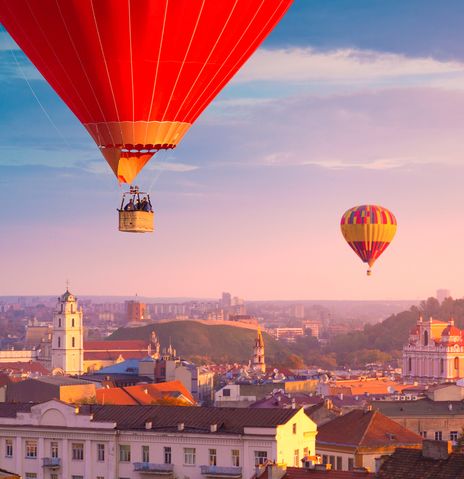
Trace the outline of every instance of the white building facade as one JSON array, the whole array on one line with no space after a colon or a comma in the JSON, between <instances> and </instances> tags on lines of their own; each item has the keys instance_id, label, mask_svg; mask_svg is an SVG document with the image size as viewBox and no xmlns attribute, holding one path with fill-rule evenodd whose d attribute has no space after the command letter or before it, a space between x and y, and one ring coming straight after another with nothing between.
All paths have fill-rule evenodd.
<instances>
[{"instance_id":1,"label":"white building facade","mask_svg":"<svg viewBox=\"0 0 464 479\"><path fill-rule=\"evenodd\" d=\"M83 406L79 409L56 400L36 405L11 404L0 407L0 467L18 473L25 479L114 479L162 477L169 479L179 478L200 479L250 479L258 466L269 460L300 466L303 455L315 455L316 424L301 410L243 410L221 409L190 407L142 406Z\"/></svg>"},{"instance_id":2,"label":"white building facade","mask_svg":"<svg viewBox=\"0 0 464 479\"><path fill-rule=\"evenodd\" d=\"M78 375L83 374L84 370L83 359L83 310L78 308L78 304L76 298L67 290L58 300L57 307L54 313L51 352L51 368L53 374Z\"/></svg>"},{"instance_id":3,"label":"white building facade","mask_svg":"<svg viewBox=\"0 0 464 479\"><path fill-rule=\"evenodd\" d=\"M417 322L416 327L411 330L408 342L403 349L403 365L402 372L404 380L408 382L417 382L423 384L454 382L464 377L464 332L456 327L453 320L446 322L439 321L431 318L426 322L421 317Z\"/></svg>"}]
</instances>

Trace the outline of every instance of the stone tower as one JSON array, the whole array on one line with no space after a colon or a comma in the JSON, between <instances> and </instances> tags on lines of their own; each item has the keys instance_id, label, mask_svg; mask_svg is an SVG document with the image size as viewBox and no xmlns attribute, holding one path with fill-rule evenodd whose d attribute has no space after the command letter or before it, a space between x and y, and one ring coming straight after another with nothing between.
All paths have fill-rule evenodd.
<instances>
[{"instance_id":1,"label":"stone tower","mask_svg":"<svg viewBox=\"0 0 464 479\"><path fill-rule=\"evenodd\" d=\"M76 298L67 290L58 300L57 307L54 313L53 320L51 367L53 374L77 375L83 374L83 326L82 321L83 317L82 308L79 309Z\"/></svg>"},{"instance_id":2,"label":"stone tower","mask_svg":"<svg viewBox=\"0 0 464 479\"><path fill-rule=\"evenodd\" d=\"M258 326L256 339L255 339L253 351L252 368L255 372L265 373L266 369L264 351L264 343L260 327Z\"/></svg>"}]
</instances>

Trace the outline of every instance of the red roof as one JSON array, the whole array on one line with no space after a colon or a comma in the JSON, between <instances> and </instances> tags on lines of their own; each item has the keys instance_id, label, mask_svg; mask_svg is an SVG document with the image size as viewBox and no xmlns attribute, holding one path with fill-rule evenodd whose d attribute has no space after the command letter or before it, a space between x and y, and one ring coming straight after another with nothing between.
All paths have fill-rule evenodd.
<instances>
[{"instance_id":1,"label":"red roof","mask_svg":"<svg viewBox=\"0 0 464 479\"><path fill-rule=\"evenodd\" d=\"M41 364L37 362L31 362L9 362L1 363L0 367L3 373L19 374L25 374L48 375L50 374L50 371Z\"/></svg>"},{"instance_id":2,"label":"red roof","mask_svg":"<svg viewBox=\"0 0 464 479\"><path fill-rule=\"evenodd\" d=\"M422 442L422 437L377 411L365 411L360 409L356 409L325 424L319 427L316 439L317 448L323 448L324 445L343 445L355 447L370 447L368 448L391 446L398 447L402 445L420 446Z\"/></svg>"},{"instance_id":3,"label":"red roof","mask_svg":"<svg viewBox=\"0 0 464 479\"><path fill-rule=\"evenodd\" d=\"M117 360L120 356L124 359L144 359L147 355L147 350L142 351L132 350L123 351L117 350L111 350L107 351L84 351L84 361L97 360L103 360L113 361Z\"/></svg>"},{"instance_id":4,"label":"red roof","mask_svg":"<svg viewBox=\"0 0 464 479\"><path fill-rule=\"evenodd\" d=\"M150 342L143 340L121 340L119 341L85 341L83 345L84 351L121 351L142 350L147 351Z\"/></svg>"},{"instance_id":5,"label":"red roof","mask_svg":"<svg viewBox=\"0 0 464 479\"><path fill-rule=\"evenodd\" d=\"M442 336L455 336L460 337L461 335L461 330L459 330L456 326L452 325L448 325L444 330L443 329Z\"/></svg>"},{"instance_id":6,"label":"red roof","mask_svg":"<svg viewBox=\"0 0 464 479\"><path fill-rule=\"evenodd\" d=\"M283 479L373 479L376 477L374 473L352 471L324 470L320 470L292 467L287 467L286 472L282 478ZM269 474L268 469L259 476L259 479L269 479Z\"/></svg>"}]
</instances>

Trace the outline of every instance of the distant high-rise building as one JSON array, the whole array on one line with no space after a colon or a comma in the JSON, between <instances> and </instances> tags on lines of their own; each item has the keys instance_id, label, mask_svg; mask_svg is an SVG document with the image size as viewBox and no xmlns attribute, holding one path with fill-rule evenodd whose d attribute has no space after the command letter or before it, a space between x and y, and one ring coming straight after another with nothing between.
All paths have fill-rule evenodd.
<instances>
[{"instance_id":1,"label":"distant high-rise building","mask_svg":"<svg viewBox=\"0 0 464 479\"><path fill-rule=\"evenodd\" d=\"M222 295L221 304L222 308L226 309L230 308L232 300L231 298L231 294L227 292L223 292Z\"/></svg>"},{"instance_id":2,"label":"distant high-rise building","mask_svg":"<svg viewBox=\"0 0 464 479\"><path fill-rule=\"evenodd\" d=\"M130 300L132 301L126 301L126 316L128 322L138 322L146 320L146 305L140 302Z\"/></svg>"},{"instance_id":3,"label":"distant high-rise building","mask_svg":"<svg viewBox=\"0 0 464 479\"><path fill-rule=\"evenodd\" d=\"M83 326L82 322L83 318L82 308L78 308L77 299L67 290L58 300L57 307L54 313L53 320L52 345L51 350L51 365L53 374L78 375L82 374L84 370L83 363Z\"/></svg>"},{"instance_id":4,"label":"distant high-rise building","mask_svg":"<svg viewBox=\"0 0 464 479\"><path fill-rule=\"evenodd\" d=\"M264 348L264 343L260 327L258 325L257 334L254 344L253 352L252 365L252 369L257 372L265 373L266 369L265 363Z\"/></svg>"},{"instance_id":5,"label":"distant high-rise building","mask_svg":"<svg viewBox=\"0 0 464 479\"><path fill-rule=\"evenodd\" d=\"M305 309L304 304L303 304L297 303L299 304L295 304L293 308L293 316L298 319L304 319L305 315Z\"/></svg>"},{"instance_id":6,"label":"distant high-rise building","mask_svg":"<svg viewBox=\"0 0 464 479\"><path fill-rule=\"evenodd\" d=\"M451 293L450 290L446 289L438 289L436 295L437 293L437 299L441 304L446 298L451 297Z\"/></svg>"}]
</instances>

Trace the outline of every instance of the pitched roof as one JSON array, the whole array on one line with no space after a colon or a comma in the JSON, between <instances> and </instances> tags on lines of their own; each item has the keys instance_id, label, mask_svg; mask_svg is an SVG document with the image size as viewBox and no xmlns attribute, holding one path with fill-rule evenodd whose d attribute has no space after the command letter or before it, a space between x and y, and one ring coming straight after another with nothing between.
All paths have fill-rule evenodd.
<instances>
[{"instance_id":1,"label":"pitched roof","mask_svg":"<svg viewBox=\"0 0 464 479\"><path fill-rule=\"evenodd\" d=\"M320 471L313 469L291 467L287 467L286 472L282 479L375 479L375 473L349 471L327 470ZM260 479L269 479L268 469L258 477Z\"/></svg>"},{"instance_id":2,"label":"pitched roof","mask_svg":"<svg viewBox=\"0 0 464 479\"><path fill-rule=\"evenodd\" d=\"M10 372L14 374L19 373L31 373L41 375L49 375L50 371L44 367L41 363L35 362L29 361L31 362L7 362L1 363L2 372Z\"/></svg>"},{"instance_id":3,"label":"pitched roof","mask_svg":"<svg viewBox=\"0 0 464 479\"><path fill-rule=\"evenodd\" d=\"M243 434L246 427L272 428L287 423L299 410L231 408L221 408L186 406L145 406L91 405L81 407L81 414L93 413L93 421L115 422L118 429L145 429L145 421L152 421L152 430L174 432L178 431L178 423L184 423L184 432L210 433L211 424L217 424L217 433L228 434Z\"/></svg>"},{"instance_id":4,"label":"pitched roof","mask_svg":"<svg viewBox=\"0 0 464 479\"><path fill-rule=\"evenodd\" d=\"M366 411L358 409L336 418L320 427L316 439L317 447L321 447L325 445L342 445L356 447L378 447L406 445L420 445L422 441L421 437L415 433L405 428L398 423L387 417L377 411Z\"/></svg>"},{"instance_id":5,"label":"pitched roof","mask_svg":"<svg viewBox=\"0 0 464 479\"><path fill-rule=\"evenodd\" d=\"M376 478L380 479L464 479L464 454L456 453L450 454L447 459L437 460L423 457L421 450L412 449L398 448L392 455L388 457L382 465Z\"/></svg>"},{"instance_id":6,"label":"pitched roof","mask_svg":"<svg viewBox=\"0 0 464 479\"><path fill-rule=\"evenodd\" d=\"M148 405L165 398L169 398L178 399L186 404L195 405L195 400L191 394L180 381L170 381L165 383L149 384L143 384L118 388L102 388L96 390L96 399L98 404L125 405Z\"/></svg>"}]
</instances>

